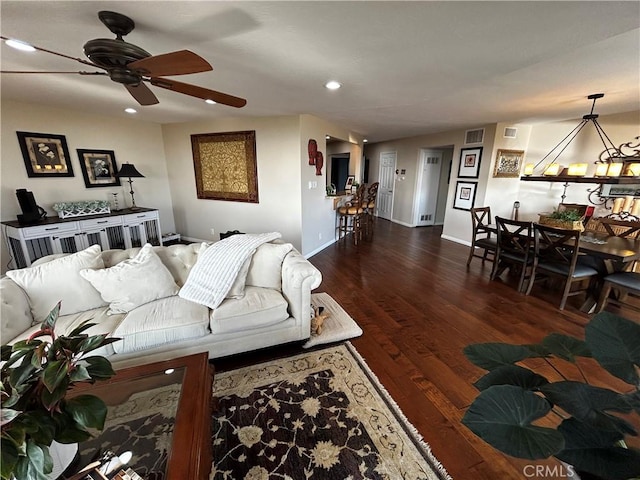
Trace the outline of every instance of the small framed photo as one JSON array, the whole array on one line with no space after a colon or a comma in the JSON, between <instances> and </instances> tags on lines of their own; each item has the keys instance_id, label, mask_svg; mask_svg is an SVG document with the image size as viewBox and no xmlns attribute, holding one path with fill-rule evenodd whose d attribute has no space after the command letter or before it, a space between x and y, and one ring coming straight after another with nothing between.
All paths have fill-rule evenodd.
<instances>
[{"instance_id":1,"label":"small framed photo","mask_svg":"<svg viewBox=\"0 0 640 480\"><path fill-rule=\"evenodd\" d=\"M62 135L16 131L18 138L28 176L29 177L74 177L65 136Z\"/></svg>"},{"instance_id":2,"label":"small framed photo","mask_svg":"<svg viewBox=\"0 0 640 480\"><path fill-rule=\"evenodd\" d=\"M467 148L461 149L459 165L458 176L460 178L478 178L483 147L478 147L474 148Z\"/></svg>"},{"instance_id":3,"label":"small framed photo","mask_svg":"<svg viewBox=\"0 0 640 480\"><path fill-rule=\"evenodd\" d=\"M116 176L117 170L117 166L114 151L106 150L95 150L77 149L77 151L86 188L120 186L120 179Z\"/></svg>"},{"instance_id":4,"label":"small framed photo","mask_svg":"<svg viewBox=\"0 0 640 480\"><path fill-rule=\"evenodd\" d=\"M465 210L469 211L473 208L475 199L477 186L477 182L472 182L458 181L456 185L456 190L454 200L453 208L461 210Z\"/></svg>"},{"instance_id":5,"label":"small framed photo","mask_svg":"<svg viewBox=\"0 0 640 480\"><path fill-rule=\"evenodd\" d=\"M493 177L504 178L517 178L519 177L524 154L524 151L520 150L513 150L499 149L497 152L497 156L493 174Z\"/></svg>"},{"instance_id":6,"label":"small framed photo","mask_svg":"<svg viewBox=\"0 0 640 480\"><path fill-rule=\"evenodd\" d=\"M345 191L347 192L351 191L353 184L355 180L355 175L348 175L345 185Z\"/></svg>"}]
</instances>

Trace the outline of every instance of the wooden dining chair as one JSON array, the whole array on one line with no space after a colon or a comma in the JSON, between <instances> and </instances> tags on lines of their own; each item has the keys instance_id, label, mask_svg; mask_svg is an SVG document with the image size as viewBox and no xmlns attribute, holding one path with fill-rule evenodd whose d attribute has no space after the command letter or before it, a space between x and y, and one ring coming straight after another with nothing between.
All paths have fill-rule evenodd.
<instances>
[{"instance_id":1,"label":"wooden dining chair","mask_svg":"<svg viewBox=\"0 0 640 480\"><path fill-rule=\"evenodd\" d=\"M611 236L615 236L625 238L637 238L640 234L640 221L627 221L608 218L600 218L599 223L607 234Z\"/></svg>"},{"instance_id":2,"label":"wooden dining chair","mask_svg":"<svg viewBox=\"0 0 640 480\"><path fill-rule=\"evenodd\" d=\"M616 272L605 277L603 285L596 308L596 312L602 311L609 303L620 307L626 307L640 312L640 273L634 272ZM635 304L631 299L636 299ZM611 294L615 292L615 296Z\"/></svg>"},{"instance_id":3,"label":"wooden dining chair","mask_svg":"<svg viewBox=\"0 0 640 480\"><path fill-rule=\"evenodd\" d=\"M531 222L512 220L496 216L497 238L497 247L491 277L492 280L499 276L507 269L516 268L520 273L517 290L523 293L525 281L529 279L530 275L529 271L533 263L533 258L532 254L533 246L533 228Z\"/></svg>"},{"instance_id":4,"label":"wooden dining chair","mask_svg":"<svg viewBox=\"0 0 640 480\"><path fill-rule=\"evenodd\" d=\"M491 233L495 233L495 229L489 227L491 220L491 212L490 207L479 207L471 209L472 227L472 232L471 245L467 263L468 268L474 256L475 257L481 258L484 264L484 260L494 261L495 255L497 248L497 237ZM476 252L476 249L480 250L480 254Z\"/></svg>"},{"instance_id":5,"label":"wooden dining chair","mask_svg":"<svg viewBox=\"0 0 640 480\"><path fill-rule=\"evenodd\" d=\"M563 311L568 297L590 290L592 286L591 280L598 275L598 271L594 268L585 264L578 263L579 251L580 230L573 230L561 229L538 224L534 224L534 254L532 271L526 294L530 294L536 281L553 277L563 279L564 283L559 309ZM576 290L571 290L574 284L584 284L586 281L586 287Z\"/></svg>"}]
</instances>

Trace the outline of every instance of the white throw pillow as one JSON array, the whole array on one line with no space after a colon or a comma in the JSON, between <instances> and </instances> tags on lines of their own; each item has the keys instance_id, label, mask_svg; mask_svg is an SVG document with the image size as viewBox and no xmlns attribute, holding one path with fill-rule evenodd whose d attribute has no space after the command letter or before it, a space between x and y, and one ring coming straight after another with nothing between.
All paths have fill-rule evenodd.
<instances>
[{"instance_id":1,"label":"white throw pillow","mask_svg":"<svg viewBox=\"0 0 640 480\"><path fill-rule=\"evenodd\" d=\"M121 262L112 267L101 270L83 270L79 273L92 284L100 293L103 300L109 303L109 314L126 313L141 305L176 294L179 289L169 271L164 265L150 244L145 244L135 257Z\"/></svg>"},{"instance_id":2,"label":"white throw pillow","mask_svg":"<svg viewBox=\"0 0 640 480\"><path fill-rule=\"evenodd\" d=\"M279 290L282 288L282 265L284 258L293 248L292 244L288 243L265 243L258 247L253 255L247 276L246 285L268 288Z\"/></svg>"},{"instance_id":3,"label":"white throw pillow","mask_svg":"<svg viewBox=\"0 0 640 480\"><path fill-rule=\"evenodd\" d=\"M251 257L249 257L244 263L241 268L236 277L233 284L230 289L225 298L230 298L239 299L244 297L245 286L248 272L251 264Z\"/></svg>"},{"instance_id":4,"label":"white throw pillow","mask_svg":"<svg viewBox=\"0 0 640 480\"><path fill-rule=\"evenodd\" d=\"M101 255L101 249L99 245L93 245L85 250L50 261L37 266L16 270L7 271L7 276L20 286L27 294L34 321L38 323L42 322L57 303L61 301L60 316L76 313L101 307L106 305L95 288L80 275L80 271L84 269L103 269L104 265Z\"/></svg>"}]
</instances>

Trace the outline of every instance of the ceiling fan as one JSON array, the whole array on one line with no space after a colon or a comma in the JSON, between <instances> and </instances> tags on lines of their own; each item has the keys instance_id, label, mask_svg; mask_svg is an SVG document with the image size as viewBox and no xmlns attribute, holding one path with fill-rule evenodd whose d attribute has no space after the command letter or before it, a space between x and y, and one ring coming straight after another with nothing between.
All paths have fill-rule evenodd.
<instances>
[{"instance_id":1,"label":"ceiling fan","mask_svg":"<svg viewBox=\"0 0 640 480\"><path fill-rule=\"evenodd\" d=\"M67 58L105 71L49 72L4 70L0 73L33 74L69 73L84 75L108 75L112 81L123 84L138 103L145 106L159 103L157 97L146 84L217 103L239 108L247 104L245 99L194 85L180 82L162 77L204 72L212 70L212 66L203 58L187 49L153 56L142 48L124 41L122 37L134 30L135 24L133 20L122 14L109 11L100 11L97 16L109 30L116 35L116 39L95 39L87 41L82 49L89 60L77 58L36 46L31 46L36 50ZM11 40L0 35L1 40Z\"/></svg>"}]
</instances>

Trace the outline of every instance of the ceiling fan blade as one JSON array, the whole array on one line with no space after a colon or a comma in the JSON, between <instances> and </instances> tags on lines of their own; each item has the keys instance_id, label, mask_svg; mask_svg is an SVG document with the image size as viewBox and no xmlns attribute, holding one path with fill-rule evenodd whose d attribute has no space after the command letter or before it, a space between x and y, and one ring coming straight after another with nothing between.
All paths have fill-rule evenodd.
<instances>
[{"instance_id":1,"label":"ceiling fan blade","mask_svg":"<svg viewBox=\"0 0 640 480\"><path fill-rule=\"evenodd\" d=\"M98 72L76 71L24 71L4 70L0 70L0 73L15 74L76 74L88 76L93 75L107 76L109 74L105 72Z\"/></svg>"},{"instance_id":2,"label":"ceiling fan blade","mask_svg":"<svg viewBox=\"0 0 640 480\"><path fill-rule=\"evenodd\" d=\"M146 106L151 105L157 104L160 102L155 95L145 84L141 82L137 85L124 85L125 87L140 105Z\"/></svg>"},{"instance_id":3,"label":"ceiling fan blade","mask_svg":"<svg viewBox=\"0 0 640 480\"><path fill-rule=\"evenodd\" d=\"M28 44L38 51L41 51L47 53L65 58L76 61L83 64L91 66L95 68L105 68L91 62L84 60L80 58L74 57L37 46L36 45ZM0 35L0 39L6 41L10 39Z\"/></svg>"},{"instance_id":4,"label":"ceiling fan blade","mask_svg":"<svg viewBox=\"0 0 640 480\"><path fill-rule=\"evenodd\" d=\"M163 78L152 78L149 80L152 85L206 100L209 99L219 103L238 108L244 107L247 103L245 99L237 97L201 87L172 80Z\"/></svg>"},{"instance_id":5,"label":"ceiling fan blade","mask_svg":"<svg viewBox=\"0 0 640 480\"><path fill-rule=\"evenodd\" d=\"M204 59L196 54L188 50L182 50L174 52L149 57L129 63L127 66L141 73L146 76L158 77L198 73L213 70L212 66Z\"/></svg>"}]
</instances>

